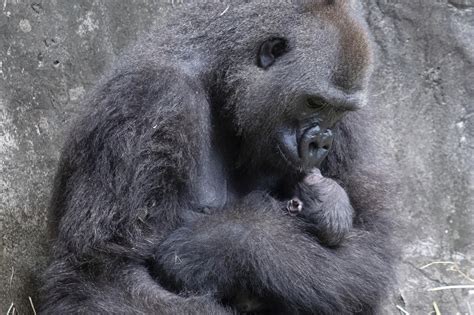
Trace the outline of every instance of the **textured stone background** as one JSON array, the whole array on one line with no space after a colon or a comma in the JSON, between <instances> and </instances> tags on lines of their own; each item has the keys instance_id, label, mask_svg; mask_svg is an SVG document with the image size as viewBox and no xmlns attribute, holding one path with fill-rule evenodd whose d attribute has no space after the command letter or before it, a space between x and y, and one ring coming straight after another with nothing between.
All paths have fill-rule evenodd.
<instances>
[{"instance_id":1,"label":"textured stone background","mask_svg":"<svg viewBox=\"0 0 474 315\"><path fill-rule=\"evenodd\" d=\"M434 311L433 302L437 304L442 314L474 314L474 289L457 289L431 292L427 289L448 285L474 285L474 144L472 139L474 132L474 0L366 0L367 16L376 41L379 58L373 81L372 105L381 118L378 133L386 145L386 158L395 160L403 175L400 187L401 197L396 206L399 217L405 218L400 237L404 250L400 270L400 287L386 306L386 314L400 314L397 305L412 314L427 314ZM2 254L0 262L0 312L5 315L12 302L21 314L32 313L28 297L35 301L35 279L46 262L45 254L47 246L45 227L46 208L51 182L65 130L81 109L79 102L116 55L171 7L164 2L140 0L129 1L46 1L0 0L0 223ZM451 262L447 264L423 266L434 262Z\"/></svg>"}]
</instances>

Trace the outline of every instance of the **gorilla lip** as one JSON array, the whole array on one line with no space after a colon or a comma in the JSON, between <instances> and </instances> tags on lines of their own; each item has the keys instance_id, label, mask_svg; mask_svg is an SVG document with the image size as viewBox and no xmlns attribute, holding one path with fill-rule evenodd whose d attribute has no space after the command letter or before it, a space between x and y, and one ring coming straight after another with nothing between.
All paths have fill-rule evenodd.
<instances>
[{"instance_id":1,"label":"gorilla lip","mask_svg":"<svg viewBox=\"0 0 474 315\"><path fill-rule=\"evenodd\" d=\"M283 149L279 143L277 146L278 151L279 151L281 156L286 163L290 166L296 169L296 170L300 170L302 168L298 166L298 163L291 161L293 160L289 157L287 155L285 152L286 150Z\"/></svg>"},{"instance_id":2,"label":"gorilla lip","mask_svg":"<svg viewBox=\"0 0 474 315\"><path fill-rule=\"evenodd\" d=\"M294 130L288 132L288 130L283 130L277 145L277 147L281 155L286 162L293 167L299 170L302 166L301 160L298 153L297 149L299 145L298 143L297 136Z\"/></svg>"}]
</instances>

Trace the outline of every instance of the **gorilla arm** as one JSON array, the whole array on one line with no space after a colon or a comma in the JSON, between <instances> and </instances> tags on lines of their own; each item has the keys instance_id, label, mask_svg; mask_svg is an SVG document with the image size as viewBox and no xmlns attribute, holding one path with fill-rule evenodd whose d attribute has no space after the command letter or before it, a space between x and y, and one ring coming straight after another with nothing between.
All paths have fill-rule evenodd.
<instances>
[{"instance_id":1,"label":"gorilla arm","mask_svg":"<svg viewBox=\"0 0 474 315\"><path fill-rule=\"evenodd\" d=\"M234 207L225 209L221 212L192 221L175 231L158 249L157 256L160 272L173 280L178 288L195 292L210 292L225 300L231 300L241 292L250 292L248 296L259 297L272 297L271 305L280 305L273 310L294 313L349 314L360 311L367 315L376 310L372 309L386 289L392 275L390 243L387 235L388 231L387 224L378 209L361 209L356 218L356 223L345 241L337 248L329 248L319 244L311 235L304 232L308 228L308 224L298 218L287 215L281 210L285 205L262 193L252 193Z\"/></svg>"},{"instance_id":2,"label":"gorilla arm","mask_svg":"<svg viewBox=\"0 0 474 315\"><path fill-rule=\"evenodd\" d=\"M192 203L186 195L186 186L198 148L207 147L205 138L209 124L207 119L208 107L206 100L195 81L171 67L164 67L159 70L152 68L151 62L140 64L130 63L128 68L119 70L101 85L89 99L91 106L90 112L76 126L64 147L55 181L50 212L50 222L53 236L52 261L42 278L40 314L55 314L99 313L104 314L222 314L233 313L208 296L181 297L164 289L152 278L145 266L146 260L154 254L157 244L178 226L182 209L189 209Z\"/></svg>"}]
</instances>

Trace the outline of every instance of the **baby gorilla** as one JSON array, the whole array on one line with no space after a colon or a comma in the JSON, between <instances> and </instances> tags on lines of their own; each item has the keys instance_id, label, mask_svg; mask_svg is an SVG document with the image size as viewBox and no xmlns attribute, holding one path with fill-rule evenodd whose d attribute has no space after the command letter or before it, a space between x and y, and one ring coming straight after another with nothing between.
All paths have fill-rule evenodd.
<instances>
[{"instance_id":1,"label":"baby gorilla","mask_svg":"<svg viewBox=\"0 0 474 315\"><path fill-rule=\"evenodd\" d=\"M354 211L350 203L349 198L343 188L335 181L329 178L323 177L319 169L315 169L308 175L307 175L302 183L298 184L298 189L299 197L294 198L288 202L287 209L290 214L300 217L309 223L308 230L319 238L321 242L328 246L336 246L342 241L352 227Z\"/></svg>"}]
</instances>

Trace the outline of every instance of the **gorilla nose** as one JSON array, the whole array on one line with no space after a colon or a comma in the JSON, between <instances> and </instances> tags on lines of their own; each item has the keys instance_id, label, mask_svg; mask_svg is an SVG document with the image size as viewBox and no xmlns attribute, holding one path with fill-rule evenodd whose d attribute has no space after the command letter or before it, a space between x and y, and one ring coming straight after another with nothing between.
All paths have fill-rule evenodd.
<instances>
[{"instance_id":1,"label":"gorilla nose","mask_svg":"<svg viewBox=\"0 0 474 315\"><path fill-rule=\"evenodd\" d=\"M299 154L301 159L306 167L319 167L321 163L326 157L332 145L333 139L333 135L331 130L329 129L322 130L320 126L318 125L306 130L301 137L299 145Z\"/></svg>"}]
</instances>

